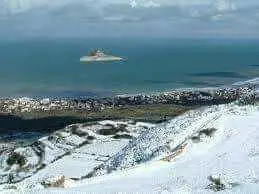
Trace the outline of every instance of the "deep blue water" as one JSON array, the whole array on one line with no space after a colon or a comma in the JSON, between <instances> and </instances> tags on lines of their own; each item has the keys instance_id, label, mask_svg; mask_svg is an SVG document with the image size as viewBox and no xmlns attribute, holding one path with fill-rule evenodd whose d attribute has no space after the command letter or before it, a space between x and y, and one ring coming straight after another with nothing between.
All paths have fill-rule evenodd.
<instances>
[{"instance_id":1,"label":"deep blue water","mask_svg":"<svg viewBox=\"0 0 259 194\"><path fill-rule=\"evenodd\" d=\"M175 88L210 87L220 86L254 78L259 76L259 41L199 40L143 39L75 39L41 40L0 41L0 97L21 96L83 96L106 95L128 93L150 92L170 90ZM124 57L126 60L121 62L85 64L78 61L80 57L87 54L92 48L102 48L115 55Z\"/></svg>"}]
</instances>

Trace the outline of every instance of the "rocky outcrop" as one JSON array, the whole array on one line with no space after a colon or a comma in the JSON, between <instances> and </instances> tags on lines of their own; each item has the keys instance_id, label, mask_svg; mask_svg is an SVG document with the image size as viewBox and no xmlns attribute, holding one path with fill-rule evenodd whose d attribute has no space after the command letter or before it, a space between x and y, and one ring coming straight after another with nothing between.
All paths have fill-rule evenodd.
<instances>
[{"instance_id":1,"label":"rocky outcrop","mask_svg":"<svg viewBox=\"0 0 259 194\"><path fill-rule=\"evenodd\" d=\"M65 180L65 176L60 176L56 177L51 177L41 182L42 185L46 188L53 187L60 188L64 188Z\"/></svg>"}]
</instances>

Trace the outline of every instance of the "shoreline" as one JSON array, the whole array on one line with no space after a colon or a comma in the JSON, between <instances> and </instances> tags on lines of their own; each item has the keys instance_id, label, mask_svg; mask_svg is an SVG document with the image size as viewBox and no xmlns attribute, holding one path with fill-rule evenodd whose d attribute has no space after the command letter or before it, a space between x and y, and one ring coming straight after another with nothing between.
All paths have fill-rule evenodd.
<instances>
[{"instance_id":1,"label":"shoreline","mask_svg":"<svg viewBox=\"0 0 259 194\"><path fill-rule=\"evenodd\" d=\"M36 111L84 111L91 112L100 111L117 107L122 107L144 105L170 104L187 106L224 104L239 100L239 99L244 98L254 100L258 98L256 89L256 85L251 84L247 84L242 86L236 86L221 88L182 90L173 90L164 92L149 94L136 94L128 95L128 94L104 97L94 98L87 97L67 98L55 97L57 98L30 98L26 97L16 98L0 98L0 113L24 113Z\"/></svg>"}]
</instances>

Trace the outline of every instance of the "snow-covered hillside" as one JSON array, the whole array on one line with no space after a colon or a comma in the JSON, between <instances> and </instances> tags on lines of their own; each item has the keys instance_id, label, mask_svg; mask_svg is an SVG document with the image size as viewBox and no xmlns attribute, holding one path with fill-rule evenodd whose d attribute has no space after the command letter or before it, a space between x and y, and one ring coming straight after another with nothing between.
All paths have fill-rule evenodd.
<instances>
[{"instance_id":1,"label":"snow-covered hillside","mask_svg":"<svg viewBox=\"0 0 259 194\"><path fill-rule=\"evenodd\" d=\"M134 141L127 146L104 165L107 169L113 165L118 169L132 166L136 158L131 156L139 154L142 159L143 163L127 170L116 171L110 174L83 180L74 188L66 190L66 192L79 191L102 193L114 193L118 192L137 193L206 193L210 192L214 193L215 188L225 192L242 193L258 193L259 191L259 130L259 106L250 106L240 107L233 105L222 105L199 111L198 117L193 111L168 123L152 129L142 134ZM170 161L160 160L167 152L162 152L151 158L150 152L157 150L170 138L174 139L171 148L185 141L187 145L186 149ZM198 130L212 128L216 129L215 133L210 136L202 134L197 142ZM46 192L58 193L63 190L50 190ZM169 128L175 132L169 134ZM162 136L154 140L155 135ZM220 180L218 186L216 181ZM143 137L151 137L146 139ZM145 149L141 147L145 145Z\"/></svg>"},{"instance_id":2,"label":"snow-covered hillside","mask_svg":"<svg viewBox=\"0 0 259 194\"><path fill-rule=\"evenodd\" d=\"M147 129L142 128L140 135L136 134L134 140L108 141L104 144L104 138L98 143L97 139L93 145L87 145L72 151L72 154L54 162L31 177L15 185L4 185L2 188L5 193L22 191L30 193L34 193L36 188L37 193L71 193L75 192L88 193L169 193L213 193L217 191L235 193L259 193L259 145L258 141L259 137L259 105L240 106L233 104L214 106L191 111L174 119L169 122L154 126L148 125ZM62 188L52 188L44 189L42 182L47 175L64 176L63 180ZM103 157L97 162L90 158L95 156L87 154L90 150L96 155L101 155L113 150L109 155L114 155L109 158ZM115 124L110 121L106 121L98 125ZM135 124L130 127L133 134L134 128ZM82 177L75 179L70 178ZM141 126L146 125L142 123Z\"/></svg>"}]
</instances>

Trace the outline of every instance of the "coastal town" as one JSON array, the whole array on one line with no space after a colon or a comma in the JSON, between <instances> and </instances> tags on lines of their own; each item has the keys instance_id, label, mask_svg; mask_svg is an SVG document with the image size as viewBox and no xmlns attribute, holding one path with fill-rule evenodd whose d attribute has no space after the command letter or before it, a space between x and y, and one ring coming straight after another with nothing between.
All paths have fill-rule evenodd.
<instances>
[{"instance_id":1,"label":"coastal town","mask_svg":"<svg viewBox=\"0 0 259 194\"><path fill-rule=\"evenodd\" d=\"M38 111L79 111L77 110L93 112L94 111L100 111L106 109L117 107L144 105L165 104L169 104L189 106L202 105L222 104L232 102L238 100L255 100L256 96L253 84L240 87L221 88L208 90L183 90L166 92L155 94L119 95L114 97L96 98L80 98L76 99L66 98L55 99L47 98L30 98L26 97L9 99L0 99L0 112L5 113L20 113Z\"/></svg>"}]
</instances>

